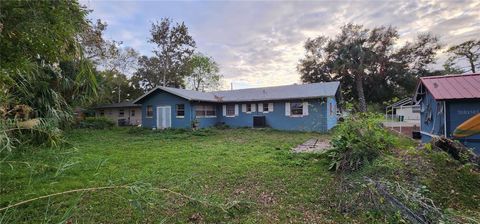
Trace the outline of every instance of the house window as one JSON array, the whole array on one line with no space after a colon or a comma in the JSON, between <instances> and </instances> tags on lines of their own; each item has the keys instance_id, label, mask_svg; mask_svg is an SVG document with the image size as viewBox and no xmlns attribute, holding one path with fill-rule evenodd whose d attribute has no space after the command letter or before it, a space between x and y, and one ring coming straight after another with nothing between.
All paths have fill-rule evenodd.
<instances>
[{"instance_id":1,"label":"house window","mask_svg":"<svg viewBox=\"0 0 480 224\"><path fill-rule=\"evenodd\" d=\"M205 108L207 117L208 116L214 116L216 115L215 111L215 107L211 105L206 105Z\"/></svg>"},{"instance_id":2,"label":"house window","mask_svg":"<svg viewBox=\"0 0 480 224\"><path fill-rule=\"evenodd\" d=\"M252 104L247 104L246 107L246 112L252 112Z\"/></svg>"},{"instance_id":3,"label":"house window","mask_svg":"<svg viewBox=\"0 0 480 224\"><path fill-rule=\"evenodd\" d=\"M263 111L265 112L269 112L269 106L268 105L270 104L266 103L263 103Z\"/></svg>"},{"instance_id":4,"label":"house window","mask_svg":"<svg viewBox=\"0 0 480 224\"><path fill-rule=\"evenodd\" d=\"M290 109L291 115L303 115L303 103L299 102L293 102L291 103L290 104Z\"/></svg>"},{"instance_id":5,"label":"house window","mask_svg":"<svg viewBox=\"0 0 480 224\"><path fill-rule=\"evenodd\" d=\"M184 117L185 113L185 105L183 104L177 104L176 107L176 116L179 117Z\"/></svg>"},{"instance_id":6,"label":"house window","mask_svg":"<svg viewBox=\"0 0 480 224\"><path fill-rule=\"evenodd\" d=\"M214 117L216 116L215 107L212 105L198 105L194 108L196 108L196 116L199 117Z\"/></svg>"},{"instance_id":7,"label":"house window","mask_svg":"<svg viewBox=\"0 0 480 224\"><path fill-rule=\"evenodd\" d=\"M153 109L152 105L149 105L147 106L146 117L151 117L149 118L153 117Z\"/></svg>"},{"instance_id":8,"label":"house window","mask_svg":"<svg viewBox=\"0 0 480 224\"><path fill-rule=\"evenodd\" d=\"M124 109L119 109L118 117L119 116L120 117L124 117Z\"/></svg>"},{"instance_id":9,"label":"house window","mask_svg":"<svg viewBox=\"0 0 480 224\"><path fill-rule=\"evenodd\" d=\"M226 105L226 116L235 116L235 105L231 104L230 105Z\"/></svg>"},{"instance_id":10,"label":"house window","mask_svg":"<svg viewBox=\"0 0 480 224\"><path fill-rule=\"evenodd\" d=\"M135 110L131 110L131 115L132 117L135 116Z\"/></svg>"},{"instance_id":11,"label":"house window","mask_svg":"<svg viewBox=\"0 0 480 224\"><path fill-rule=\"evenodd\" d=\"M105 115L105 111L104 110L100 110L100 116L104 116Z\"/></svg>"}]
</instances>

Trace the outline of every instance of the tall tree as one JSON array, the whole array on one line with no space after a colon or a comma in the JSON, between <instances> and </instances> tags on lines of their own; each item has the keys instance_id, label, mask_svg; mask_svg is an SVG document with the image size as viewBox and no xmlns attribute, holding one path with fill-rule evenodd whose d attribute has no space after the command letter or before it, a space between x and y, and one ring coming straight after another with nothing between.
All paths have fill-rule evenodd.
<instances>
[{"instance_id":1,"label":"tall tree","mask_svg":"<svg viewBox=\"0 0 480 224\"><path fill-rule=\"evenodd\" d=\"M186 77L186 84L187 88L198 91L213 90L217 90L220 85L220 80L222 76L219 73L219 68L216 62L211 57L205 56L201 54L194 54L190 59L188 63L188 73Z\"/></svg>"},{"instance_id":2,"label":"tall tree","mask_svg":"<svg viewBox=\"0 0 480 224\"><path fill-rule=\"evenodd\" d=\"M71 114L71 106L85 100L88 96L96 94L97 82L92 62L85 58L78 37L84 32L86 28L92 25L86 18L88 11L75 1L6 1L2 3L2 10L0 18L0 22L2 29L0 33L0 71L2 91L2 99L11 99L2 102L6 108L22 104L33 108L35 114L40 117L56 118L60 120L66 120Z\"/></svg>"},{"instance_id":3,"label":"tall tree","mask_svg":"<svg viewBox=\"0 0 480 224\"><path fill-rule=\"evenodd\" d=\"M480 65L480 40L469 40L457 45L455 45L449 48L447 52L453 55L449 57L449 60L453 62L454 61L461 59L466 59L468 64L469 64L471 72L474 73L476 72L476 68Z\"/></svg>"},{"instance_id":4,"label":"tall tree","mask_svg":"<svg viewBox=\"0 0 480 224\"><path fill-rule=\"evenodd\" d=\"M188 29L184 23L176 23L174 24L172 20L164 17L160 22L153 23L150 31L152 36L149 41L150 42L156 44L156 48L154 52L157 58L160 70L161 79L157 80L160 82L153 83L148 85L160 85L167 86L168 84L167 79L178 81L183 81L184 71L186 62L193 53L196 45L193 37L189 34ZM175 86L182 86L184 83L171 83ZM174 77L178 75L183 78L168 78L169 77Z\"/></svg>"},{"instance_id":5,"label":"tall tree","mask_svg":"<svg viewBox=\"0 0 480 224\"><path fill-rule=\"evenodd\" d=\"M180 78L177 76L168 76L164 77L158 74L162 74L162 68L161 61L156 57L141 56L138 60L138 66L137 70L133 74L132 80L137 87L143 89L144 91L148 91L158 86L162 86L164 82L166 86L171 86L178 87L180 86L175 85L182 82L182 80L177 80ZM162 79L165 78L165 80Z\"/></svg>"},{"instance_id":6,"label":"tall tree","mask_svg":"<svg viewBox=\"0 0 480 224\"><path fill-rule=\"evenodd\" d=\"M399 37L397 30L392 27L378 27L371 29L367 29L360 25L348 24L340 28L340 33L332 39L322 36L312 39L308 39L305 44L306 53L305 58L300 60L298 68L303 82L317 82L337 80L341 81L344 98L349 101L356 99L359 111L365 112L367 102L381 103L397 95L406 94L414 89L417 76L429 75L427 66L433 62L435 53L440 47L436 38L428 34L420 35L415 43L408 43L401 47L394 45Z\"/></svg>"},{"instance_id":7,"label":"tall tree","mask_svg":"<svg viewBox=\"0 0 480 224\"><path fill-rule=\"evenodd\" d=\"M88 10L80 6L77 1L38 1L26 0L24 1L2 1L0 16L0 120L0 152L4 149L12 150L16 144L23 143L39 144L46 143L54 145L60 141L61 131L57 128L69 124L73 117L72 107L89 100L96 95L98 86L93 63L86 58L79 39L86 29L92 25L87 19Z\"/></svg>"}]
</instances>

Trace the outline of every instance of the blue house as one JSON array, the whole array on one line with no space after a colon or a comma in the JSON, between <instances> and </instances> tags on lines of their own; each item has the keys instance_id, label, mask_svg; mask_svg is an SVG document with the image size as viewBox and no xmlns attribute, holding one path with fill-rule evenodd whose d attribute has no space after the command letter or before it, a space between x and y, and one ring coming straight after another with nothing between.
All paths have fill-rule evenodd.
<instances>
[{"instance_id":1,"label":"blue house","mask_svg":"<svg viewBox=\"0 0 480 224\"><path fill-rule=\"evenodd\" d=\"M142 127L162 129L169 128L192 128L192 125L201 128L210 127L220 123L233 127L269 127L281 130L292 130L325 132L335 126L337 121L337 98L339 94L339 82L326 82L321 83L245 89L225 91L204 92L166 87L156 87L137 99L133 103L142 105Z\"/></svg>"},{"instance_id":2,"label":"blue house","mask_svg":"<svg viewBox=\"0 0 480 224\"><path fill-rule=\"evenodd\" d=\"M433 136L444 136L448 138L453 138L453 133L456 127L480 112L480 73L474 74L454 75L425 77L421 78L416 90L414 99L416 104L420 105L421 115L421 130L422 142L429 142ZM476 153L480 153L480 135L475 135L469 137L457 139L468 147L473 148Z\"/></svg>"}]
</instances>

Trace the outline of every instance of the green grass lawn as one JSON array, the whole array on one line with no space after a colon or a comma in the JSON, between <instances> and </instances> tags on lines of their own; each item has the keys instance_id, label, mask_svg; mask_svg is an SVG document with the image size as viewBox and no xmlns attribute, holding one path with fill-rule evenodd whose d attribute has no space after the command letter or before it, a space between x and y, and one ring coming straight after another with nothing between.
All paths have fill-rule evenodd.
<instances>
[{"instance_id":1,"label":"green grass lawn","mask_svg":"<svg viewBox=\"0 0 480 224\"><path fill-rule=\"evenodd\" d=\"M68 140L75 148L55 149L42 148L26 149L7 155L6 161L1 166L1 191L0 206L4 207L11 203L57 192L80 188L130 184L139 185L139 192L133 192L129 189L121 189L63 195L40 200L18 207L7 214L8 218L18 221L36 222L52 218L54 222L66 217L83 222L105 222L109 223L137 221L157 222L163 220L169 223L202 220L206 222L275 222L281 220L303 221L306 214L310 214L312 219L323 218L324 209L317 201L325 190L325 185L332 177L332 173L326 172L321 160L310 159L311 155L296 155L289 152L290 148L312 137L326 137L315 133L302 133L244 129L228 130L210 129L192 132L182 130L161 132L143 131L132 133L125 129L111 130L74 130L68 133ZM154 190L158 188L166 188L193 198L194 200L173 194Z\"/></svg>"},{"instance_id":2,"label":"green grass lawn","mask_svg":"<svg viewBox=\"0 0 480 224\"><path fill-rule=\"evenodd\" d=\"M306 223L345 222L390 222L382 216L359 208L363 205L354 200L358 183L364 176L377 177L381 176L394 181L414 181L425 185L429 190L428 195L443 208L450 208L459 213L478 215L480 176L460 167L454 162L445 162L443 157L401 151L381 158L369 168L343 178L354 188L349 191L339 191L339 177L328 169L329 165L323 155L309 154L294 154L290 152L291 148L312 137L327 138L329 136L316 133L286 132L270 130L234 129L221 130L207 129L194 132L182 130L154 131L123 128L108 130L73 130L66 133L70 146L59 148L22 148L10 153L6 152L1 153L0 174L0 208L21 201L54 193L83 188L129 185L125 188L109 189L59 195L34 201L0 212L0 223L29 223L70 221L84 223L171 223L198 222L269 223L302 222ZM433 177L430 172L433 168L437 171ZM429 164L438 160L438 166ZM410 158L423 158L418 161Z\"/></svg>"}]
</instances>

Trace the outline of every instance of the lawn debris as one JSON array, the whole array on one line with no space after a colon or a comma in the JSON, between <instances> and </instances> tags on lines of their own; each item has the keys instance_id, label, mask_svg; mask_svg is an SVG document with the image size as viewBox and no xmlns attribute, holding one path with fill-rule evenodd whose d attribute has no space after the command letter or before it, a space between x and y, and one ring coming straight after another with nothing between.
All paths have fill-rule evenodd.
<instances>
[{"instance_id":1,"label":"lawn debris","mask_svg":"<svg viewBox=\"0 0 480 224\"><path fill-rule=\"evenodd\" d=\"M31 202L52 197L69 194L76 193L90 192L106 190L123 189L127 189L132 193L136 193L138 194L146 190L151 191L162 192L174 195L187 200L197 202L207 207L214 207L219 209L226 213L230 213L229 209L236 206L241 202L235 201L224 204L220 204L212 203L208 201L201 200L185 194L178 192L172 190L167 188L163 188L153 187L149 184L139 183L141 184L121 185L107 186L76 189L60 192L50 194L33 198L15 203L2 208L0 208L0 212L25 204L31 203Z\"/></svg>"},{"instance_id":2,"label":"lawn debris","mask_svg":"<svg viewBox=\"0 0 480 224\"><path fill-rule=\"evenodd\" d=\"M365 178L367 182L371 184L380 197L389 203L393 209L399 211L402 216L410 222L413 223L423 224L434 223L441 221L452 221L443 214L440 208L436 207L432 200L424 196L416 190L410 190L401 186L399 183L394 183L386 181L377 181L369 178Z\"/></svg>"},{"instance_id":3,"label":"lawn debris","mask_svg":"<svg viewBox=\"0 0 480 224\"><path fill-rule=\"evenodd\" d=\"M202 217L201 213L197 213L199 212L192 214L188 219L189 222L194 223L199 223L203 221L203 217Z\"/></svg>"},{"instance_id":4,"label":"lawn debris","mask_svg":"<svg viewBox=\"0 0 480 224\"><path fill-rule=\"evenodd\" d=\"M446 152L455 159L459 161L463 164L468 163L472 163L478 165L476 166L480 166L480 156L477 155L472 151L459 142L454 140L438 136L440 137L433 137L431 141L432 148L440 151L444 151Z\"/></svg>"}]
</instances>

